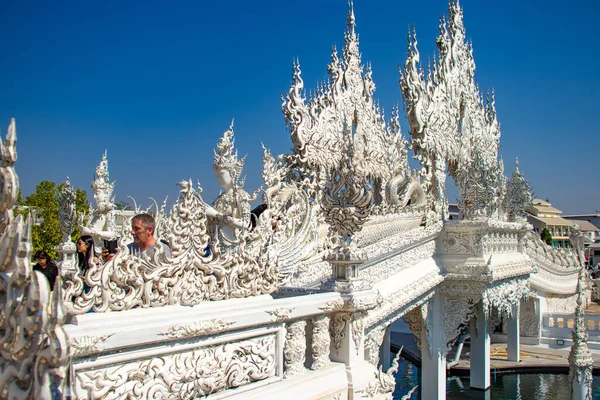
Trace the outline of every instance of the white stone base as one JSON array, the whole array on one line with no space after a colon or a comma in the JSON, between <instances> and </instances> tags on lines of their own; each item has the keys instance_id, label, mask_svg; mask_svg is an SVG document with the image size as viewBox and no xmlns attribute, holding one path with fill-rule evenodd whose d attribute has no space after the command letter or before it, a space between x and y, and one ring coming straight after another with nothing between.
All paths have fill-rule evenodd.
<instances>
[{"instance_id":1,"label":"white stone base","mask_svg":"<svg viewBox=\"0 0 600 400\"><path fill-rule=\"evenodd\" d=\"M345 365L341 363L332 363L331 367L324 370L316 371L309 371L308 369L306 374L289 379L285 379L256 389L237 394L230 391L226 393L232 395L227 397L228 399L239 400L281 400L320 399L329 400L331 399L348 400L348 383L346 369Z\"/></svg>"}]
</instances>

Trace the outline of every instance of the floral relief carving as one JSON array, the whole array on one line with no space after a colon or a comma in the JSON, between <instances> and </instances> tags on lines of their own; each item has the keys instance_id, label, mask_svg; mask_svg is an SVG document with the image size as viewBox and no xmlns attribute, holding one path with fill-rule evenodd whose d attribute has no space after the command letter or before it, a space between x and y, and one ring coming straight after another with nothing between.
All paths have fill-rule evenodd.
<instances>
[{"instance_id":1,"label":"floral relief carving","mask_svg":"<svg viewBox=\"0 0 600 400\"><path fill-rule=\"evenodd\" d=\"M324 369L330 366L330 348L331 338L329 332L330 317L326 316L317 316L312 319L313 328L312 347L312 355L313 361L310 369L314 370Z\"/></svg>"},{"instance_id":2,"label":"floral relief carving","mask_svg":"<svg viewBox=\"0 0 600 400\"><path fill-rule=\"evenodd\" d=\"M164 332L159 334L173 339L190 338L201 336L209 334L214 334L222 332L235 323L235 321L229 321L217 318L212 320L197 321L185 324L176 324L171 326Z\"/></svg>"},{"instance_id":3,"label":"floral relief carving","mask_svg":"<svg viewBox=\"0 0 600 400\"><path fill-rule=\"evenodd\" d=\"M281 307L283 308L278 308L271 310L266 311L266 313L270 315L273 322L281 322L287 320L294 310L296 308L289 308Z\"/></svg>"},{"instance_id":4,"label":"floral relief carving","mask_svg":"<svg viewBox=\"0 0 600 400\"><path fill-rule=\"evenodd\" d=\"M475 308L476 303L475 299L467 297L450 295L448 294L443 296L443 304L444 314L443 323L446 346L444 350L446 353L451 350L454 344L460 335L462 331L467 325L470 319L474 316L476 311Z\"/></svg>"},{"instance_id":5,"label":"floral relief carving","mask_svg":"<svg viewBox=\"0 0 600 400\"><path fill-rule=\"evenodd\" d=\"M81 371L76 373L76 398L105 399L120 399L125 397L175 399L194 398L205 396L272 377L276 375L275 335L208 347L187 352L167 355L94 370Z\"/></svg>"},{"instance_id":6,"label":"floral relief carving","mask_svg":"<svg viewBox=\"0 0 600 400\"><path fill-rule=\"evenodd\" d=\"M351 315L352 320L351 323L351 327L352 337L356 353L359 354L361 341L363 340L364 336L364 319L367 313L365 312L358 312Z\"/></svg>"},{"instance_id":7,"label":"floral relief carving","mask_svg":"<svg viewBox=\"0 0 600 400\"><path fill-rule=\"evenodd\" d=\"M95 336L91 335L86 335L79 337L74 337L70 338L69 343L71 347L71 355L74 357L80 357L89 355L101 352L105 346L105 341L113 334L107 334L103 335L99 335Z\"/></svg>"},{"instance_id":8,"label":"floral relief carving","mask_svg":"<svg viewBox=\"0 0 600 400\"><path fill-rule=\"evenodd\" d=\"M306 349L306 321L302 320L291 322L286 324L287 331L286 332L284 350L284 367L285 365L284 377L290 377L300 375L306 372L304 365Z\"/></svg>"},{"instance_id":9,"label":"floral relief carving","mask_svg":"<svg viewBox=\"0 0 600 400\"><path fill-rule=\"evenodd\" d=\"M328 312L335 311L341 309L344 305L344 301L341 299L335 299L337 300L333 300L329 301L319 308L320 310L324 312Z\"/></svg>"},{"instance_id":10,"label":"floral relief carving","mask_svg":"<svg viewBox=\"0 0 600 400\"><path fill-rule=\"evenodd\" d=\"M336 313L331 316L330 325L329 329L336 353L338 354L341 347L341 343L345 336L346 335L347 325L350 319L350 314L343 312L341 313Z\"/></svg>"},{"instance_id":11,"label":"floral relief carving","mask_svg":"<svg viewBox=\"0 0 600 400\"><path fill-rule=\"evenodd\" d=\"M508 281L503 281L485 289L482 295L483 310L488 316L492 308L497 309L500 313L508 316L512 316L513 312L518 310L522 299L528 298L530 294L530 290L527 278L521 278Z\"/></svg>"},{"instance_id":12,"label":"floral relief carving","mask_svg":"<svg viewBox=\"0 0 600 400\"><path fill-rule=\"evenodd\" d=\"M380 355L380 350L385 334L386 330L386 326L379 326L369 331L365 336L365 359L370 363L376 367L378 366Z\"/></svg>"}]
</instances>

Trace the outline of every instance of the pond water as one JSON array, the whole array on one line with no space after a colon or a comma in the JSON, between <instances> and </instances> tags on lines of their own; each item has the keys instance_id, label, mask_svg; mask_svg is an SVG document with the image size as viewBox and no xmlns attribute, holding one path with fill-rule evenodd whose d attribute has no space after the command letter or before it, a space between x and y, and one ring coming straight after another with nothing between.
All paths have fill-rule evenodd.
<instances>
[{"instance_id":1,"label":"pond water","mask_svg":"<svg viewBox=\"0 0 600 400\"><path fill-rule=\"evenodd\" d=\"M553 400L564 400L570 398L570 388L567 374L496 374L491 377L491 387L489 391L489 396L484 397L482 391L469 389L469 376L452 376L447 379L447 400L482 399L486 398L492 400L536 400L540 399ZM396 387L393 398L399 400L415 386L420 384L420 369L400 357L400 364L396 380ZM593 387L593 399L600 399L600 376L594 376ZM412 396L411 400L421 399L419 387Z\"/></svg>"}]
</instances>

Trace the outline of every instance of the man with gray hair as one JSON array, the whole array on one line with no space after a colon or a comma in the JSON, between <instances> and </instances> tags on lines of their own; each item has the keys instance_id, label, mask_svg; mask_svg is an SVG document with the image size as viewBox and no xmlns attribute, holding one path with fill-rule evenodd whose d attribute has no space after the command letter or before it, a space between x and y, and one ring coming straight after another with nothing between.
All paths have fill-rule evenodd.
<instances>
[{"instance_id":1,"label":"man with gray hair","mask_svg":"<svg viewBox=\"0 0 600 400\"><path fill-rule=\"evenodd\" d=\"M170 248L164 243L156 240L154 236L155 228L155 219L150 215L145 213L134 216L131 221L132 228L131 232L133 236L134 242L127 245L130 253L131 254L146 258L152 258L155 252L158 250L159 246L162 246L163 252L167 257L171 256ZM114 257L114 254L109 254L108 249L104 248L102 251L103 258L106 263Z\"/></svg>"}]
</instances>

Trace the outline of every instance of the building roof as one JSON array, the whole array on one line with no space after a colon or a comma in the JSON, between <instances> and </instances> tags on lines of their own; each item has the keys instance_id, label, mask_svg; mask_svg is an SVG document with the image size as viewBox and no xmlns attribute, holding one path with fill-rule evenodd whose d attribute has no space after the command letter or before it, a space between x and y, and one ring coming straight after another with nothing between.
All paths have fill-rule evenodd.
<instances>
[{"instance_id":1,"label":"building roof","mask_svg":"<svg viewBox=\"0 0 600 400\"><path fill-rule=\"evenodd\" d=\"M587 214L581 214L565 215L562 217L567 218L600 218L600 214L596 213L591 213Z\"/></svg>"},{"instance_id":2,"label":"building roof","mask_svg":"<svg viewBox=\"0 0 600 400\"><path fill-rule=\"evenodd\" d=\"M569 221L573 224L577 224L582 231L585 232L594 232L600 230L600 229L588 221L582 220L578 220L570 219L572 220L567 220Z\"/></svg>"},{"instance_id":3,"label":"building roof","mask_svg":"<svg viewBox=\"0 0 600 400\"><path fill-rule=\"evenodd\" d=\"M533 215L530 214L529 217L540 221L547 225L556 226L572 226L574 223L574 221L565 219L560 217L541 217Z\"/></svg>"},{"instance_id":4,"label":"building roof","mask_svg":"<svg viewBox=\"0 0 600 400\"><path fill-rule=\"evenodd\" d=\"M543 213L560 214L563 212L562 211L553 207L552 207L550 203L544 200L540 199L534 199L530 208L534 210L536 214Z\"/></svg>"}]
</instances>

